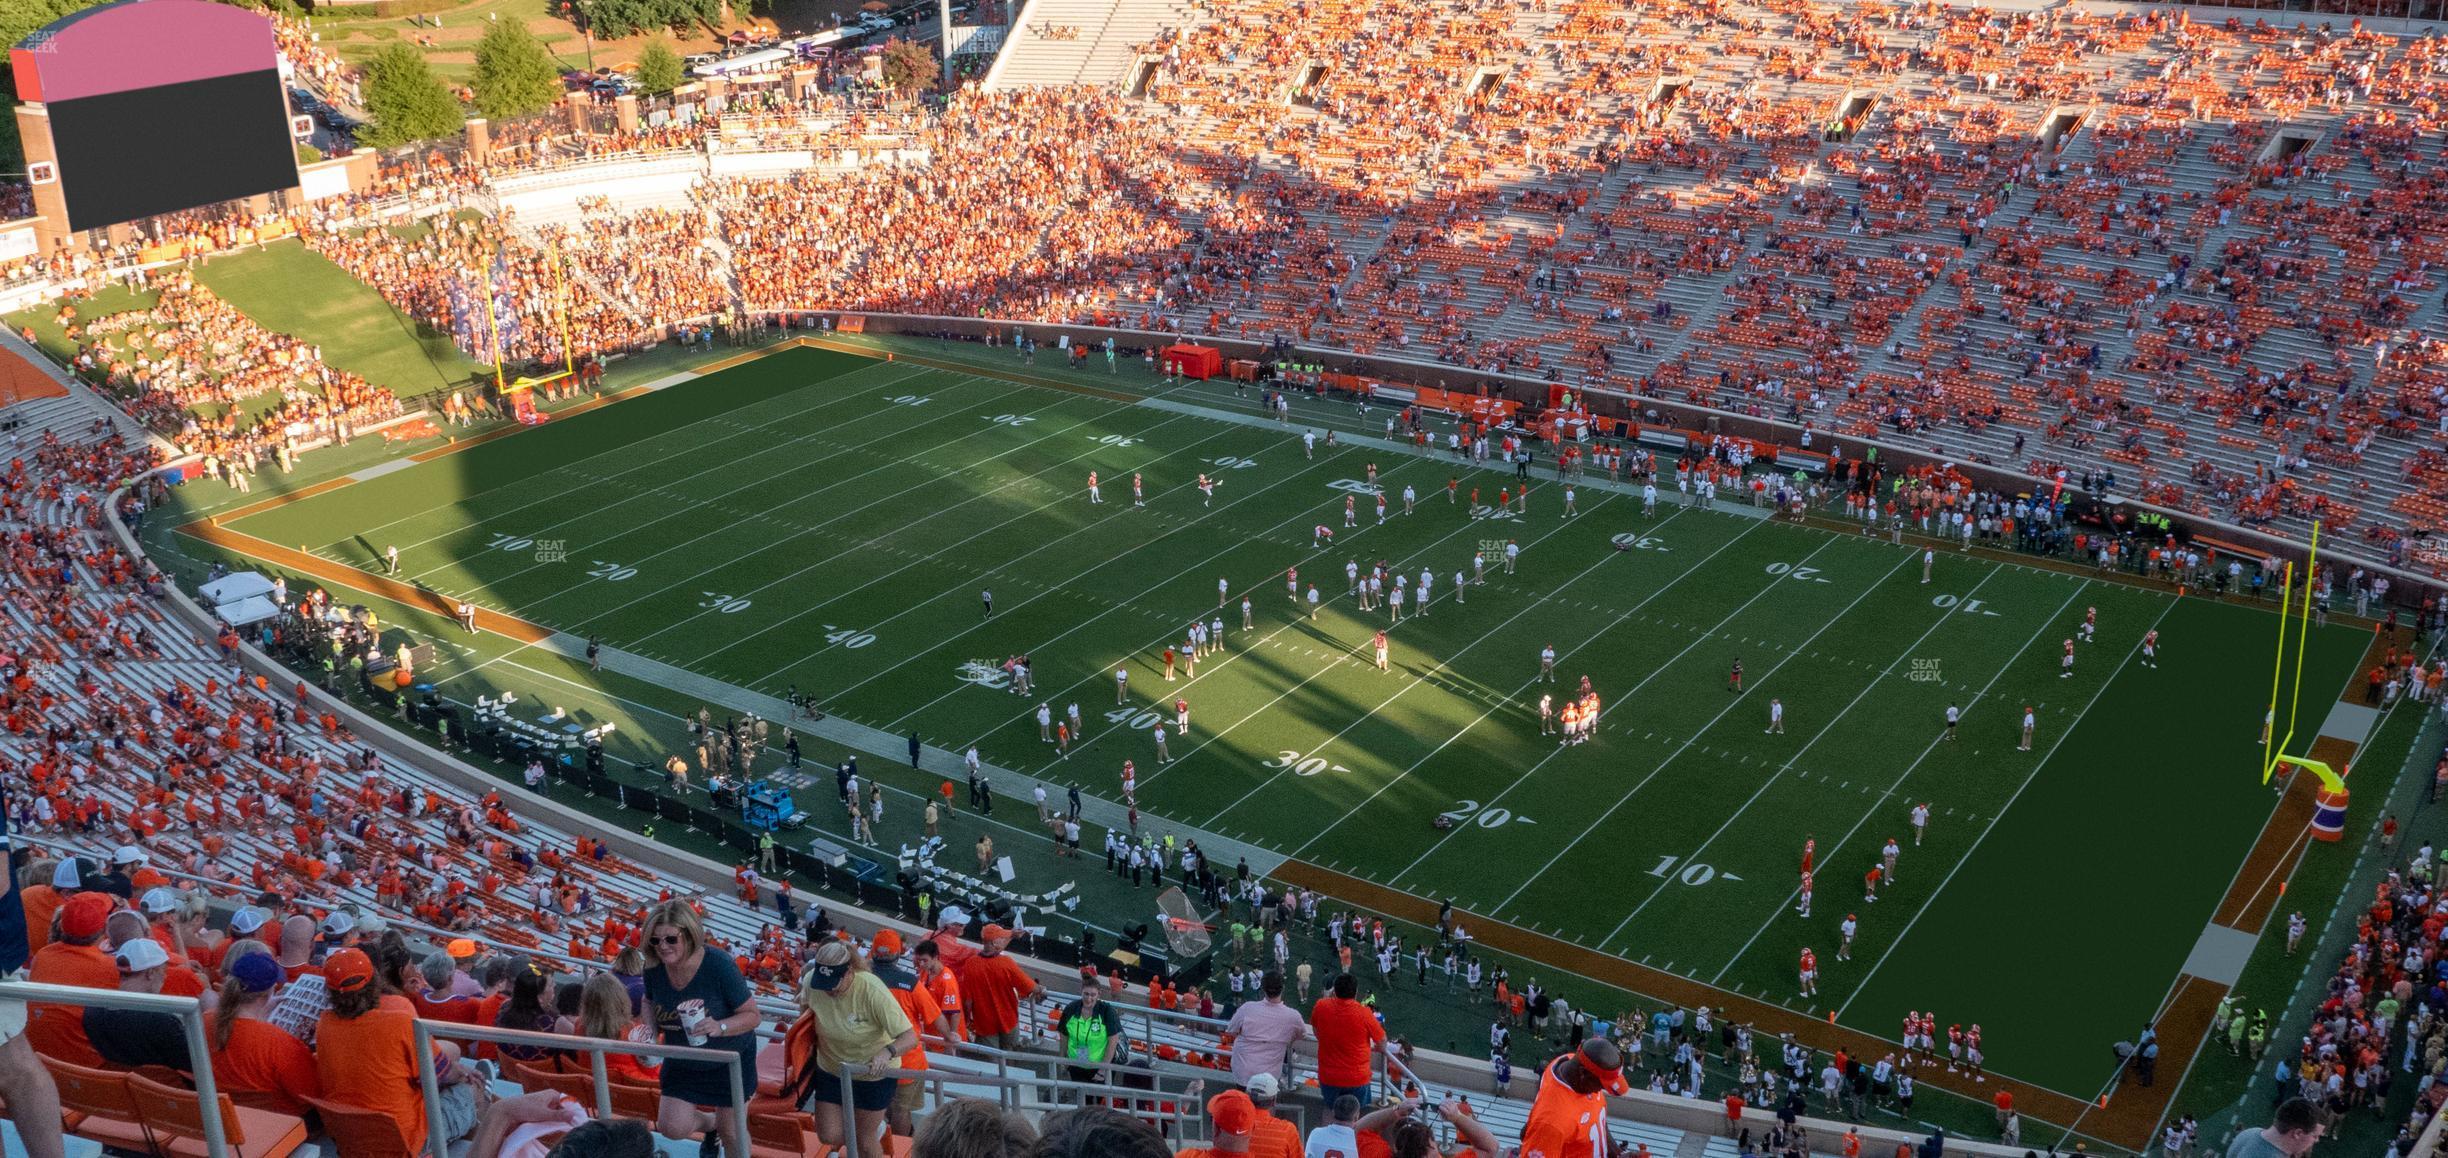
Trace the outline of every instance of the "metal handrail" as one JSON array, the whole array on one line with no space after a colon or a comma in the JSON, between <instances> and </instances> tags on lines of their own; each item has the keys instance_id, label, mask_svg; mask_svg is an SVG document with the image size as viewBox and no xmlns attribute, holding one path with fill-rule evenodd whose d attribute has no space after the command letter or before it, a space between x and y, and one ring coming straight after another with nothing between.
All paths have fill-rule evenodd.
<instances>
[{"instance_id":1,"label":"metal handrail","mask_svg":"<svg viewBox=\"0 0 2448 1158\"><path fill-rule=\"evenodd\" d=\"M417 1052L419 1080L429 1124L443 1121L439 1080L433 1064L432 1039L438 1037L511 1045L522 1045L588 1054L593 1072L597 1117L608 1120L613 1117L605 1055L612 1051L672 1060L718 1062L725 1065L732 1101L729 1111L736 1116L741 1138L748 1137L747 1093L754 1087L744 1084L741 1056L730 1051L655 1043L618 1042L590 1037L417 1019L413 1022ZM449 1140L437 1129L428 1129L427 1147L430 1158L449 1158Z\"/></svg>"},{"instance_id":2,"label":"metal handrail","mask_svg":"<svg viewBox=\"0 0 2448 1158\"><path fill-rule=\"evenodd\" d=\"M0 1000L66 1005L169 1014L181 1021L192 1068L191 1075L198 1101L205 1152L216 1157L228 1153L219 1095L212 1072L201 1002L196 998L84 988L20 981L0 981Z\"/></svg>"}]
</instances>

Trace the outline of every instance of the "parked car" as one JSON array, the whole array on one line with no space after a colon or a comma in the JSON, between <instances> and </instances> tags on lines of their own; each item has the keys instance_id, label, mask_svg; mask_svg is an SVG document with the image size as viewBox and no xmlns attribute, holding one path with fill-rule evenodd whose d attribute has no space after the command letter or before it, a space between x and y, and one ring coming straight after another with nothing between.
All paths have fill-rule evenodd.
<instances>
[{"instance_id":1,"label":"parked car","mask_svg":"<svg viewBox=\"0 0 2448 1158\"><path fill-rule=\"evenodd\" d=\"M895 27L895 22L887 15L880 13L863 13L857 20L858 26L871 33L884 31Z\"/></svg>"}]
</instances>

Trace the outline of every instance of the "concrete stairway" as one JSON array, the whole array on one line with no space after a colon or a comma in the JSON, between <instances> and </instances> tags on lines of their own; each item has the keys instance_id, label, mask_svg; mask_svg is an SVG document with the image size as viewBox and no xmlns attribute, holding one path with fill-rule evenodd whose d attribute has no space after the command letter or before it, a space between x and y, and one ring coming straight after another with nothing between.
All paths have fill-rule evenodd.
<instances>
[{"instance_id":1,"label":"concrete stairway","mask_svg":"<svg viewBox=\"0 0 2448 1158\"><path fill-rule=\"evenodd\" d=\"M1141 46L1153 41L1165 28L1184 28L1196 22L1196 14L1188 4L1165 0L1033 0L1020 23L1012 29L983 82L987 90L1078 85L1117 90L1127 83Z\"/></svg>"}]
</instances>

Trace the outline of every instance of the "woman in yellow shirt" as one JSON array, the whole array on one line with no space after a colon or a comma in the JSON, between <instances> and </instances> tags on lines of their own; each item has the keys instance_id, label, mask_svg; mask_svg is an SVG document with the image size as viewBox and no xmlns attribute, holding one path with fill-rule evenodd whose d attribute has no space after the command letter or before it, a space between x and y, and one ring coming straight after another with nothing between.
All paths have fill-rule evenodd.
<instances>
[{"instance_id":1,"label":"woman in yellow shirt","mask_svg":"<svg viewBox=\"0 0 2448 1158\"><path fill-rule=\"evenodd\" d=\"M917 1035L900 1004L849 943L835 939L817 949L802 980L800 1002L813 1018L818 1042L805 1067L792 1078L787 1095L793 1105L810 1105L821 1139L828 1145L841 1145L844 1135L844 1077L848 1077L848 1098L864 1153L885 1153L883 1131L898 1082L894 1067L897 1057L918 1046Z\"/></svg>"}]
</instances>

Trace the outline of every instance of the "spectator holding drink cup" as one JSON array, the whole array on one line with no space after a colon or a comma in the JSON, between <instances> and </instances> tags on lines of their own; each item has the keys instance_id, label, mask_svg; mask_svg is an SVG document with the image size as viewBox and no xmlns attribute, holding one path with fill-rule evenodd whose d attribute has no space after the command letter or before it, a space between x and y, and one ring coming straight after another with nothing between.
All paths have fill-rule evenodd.
<instances>
[{"instance_id":1,"label":"spectator holding drink cup","mask_svg":"<svg viewBox=\"0 0 2448 1158\"><path fill-rule=\"evenodd\" d=\"M641 934L652 961L645 974L648 1025L654 1025L663 1044L723 1050L739 1054L745 1095L754 1094L756 1031L761 1020L750 987L730 955L709 951L700 917L687 901L675 900L654 909ZM749 1152L736 1115L728 1111L735 1103L725 1065L674 1058L663 1065L657 1131L674 1141L697 1138L712 1130L720 1134L725 1154L744 1155Z\"/></svg>"}]
</instances>

